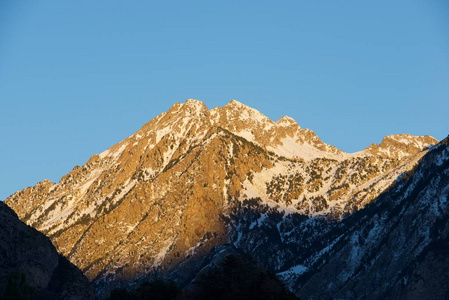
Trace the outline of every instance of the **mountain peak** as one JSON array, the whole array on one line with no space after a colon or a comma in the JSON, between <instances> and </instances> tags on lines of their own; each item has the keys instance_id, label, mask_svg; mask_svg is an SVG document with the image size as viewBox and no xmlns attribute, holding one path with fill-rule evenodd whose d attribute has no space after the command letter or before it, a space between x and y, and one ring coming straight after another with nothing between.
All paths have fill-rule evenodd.
<instances>
[{"instance_id":1,"label":"mountain peak","mask_svg":"<svg viewBox=\"0 0 449 300\"><path fill-rule=\"evenodd\" d=\"M423 136L416 136L408 134L394 134L383 137L382 142L377 146L383 148L392 146L397 147L410 147L422 150L431 145L438 143L438 140L432 137L427 135Z\"/></svg>"},{"instance_id":2,"label":"mountain peak","mask_svg":"<svg viewBox=\"0 0 449 300\"><path fill-rule=\"evenodd\" d=\"M257 110L236 100L232 99L234 100L229 101L226 105L224 105L222 109L233 109L250 110L257 111Z\"/></svg>"},{"instance_id":3,"label":"mountain peak","mask_svg":"<svg viewBox=\"0 0 449 300\"><path fill-rule=\"evenodd\" d=\"M240 107L250 108L250 107L234 99L230 100L225 106Z\"/></svg>"},{"instance_id":4,"label":"mountain peak","mask_svg":"<svg viewBox=\"0 0 449 300\"><path fill-rule=\"evenodd\" d=\"M196 99L189 99L191 98L187 99L184 103L184 105L187 105L193 107L207 107L204 102Z\"/></svg>"},{"instance_id":5,"label":"mountain peak","mask_svg":"<svg viewBox=\"0 0 449 300\"><path fill-rule=\"evenodd\" d=\"M188 108L189 110L194 111L201 112L208 111L208 109L205 103L199 100L191 99L187 99L182 106L183 110L184 109Z\"/></svg>"},{"instance_id":6,"label":"mountain peak","mask_svg":"<svg viewBox=\"0 0 449 300\"><path fill-rule=\"evenodd\" d=\"M193 99L186 99L184 103L178 102L177 102L170 107L169 112L176 112L182 110L199 111L209 110L208 109L205 103L199 100Z\"/></svg>"},{"instance_id":7,"label":"mountain peak","mask_svg":"<svg viewBox=\"0 0 449 300\"><path fill-rule=\"evenodd\" d=\"M277 125L281 126L285 126L296 125L294 124L298 125L296 121L292 118L288 116L284 115L284 116L277 120L276 123Z\"/></svg>"},{"instance_id":8,"label":"mountain peak","mask_svg":"<svg viewBox=\"0 0 449 300\"><path fill-rule=\"evenodd\" d=\"M428 135L420 136L416 136L408 134L392 134L394 135L389 135L384 137L381 143L381 144L385 143L389 143L396 142L404 144L419 143L427 144L434 143L432 144L438 143L438 140Z\"/></svg>"},{"instance_id":9,"label":"mountain peak","mask_svg":"<svg viewBox=\"0 0 449 300\"><path fill-rule=\"evenodd\" d=\"M268 117L261 113L257 110L240 102L236 100L232 100L224 106L221 110L231 119L249 120L257 122L267 123L273 123Z\"/></svg>"},{"instance_id":10,"label":"mountain peak","mask_svg":"<svg viewBox=\"0 0 449 300\"><path fill-rule=\"evenodd\" d=\"M408 134L392 134L384 137L380 144L373 144L369 146L366 150L370 152L375 155L391 156L400 159L407 156L414 155L424 150L430 146L437 144L439 141L432 137L427 135L423 136L416 136Z\"/></svg>"}]
</instances>

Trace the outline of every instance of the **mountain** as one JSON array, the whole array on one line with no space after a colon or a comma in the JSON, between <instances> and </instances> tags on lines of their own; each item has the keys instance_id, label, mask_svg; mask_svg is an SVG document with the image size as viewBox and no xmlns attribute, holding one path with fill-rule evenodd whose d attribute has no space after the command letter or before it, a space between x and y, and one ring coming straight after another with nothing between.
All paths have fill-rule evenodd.
<instances>
[{"instance_id":1,"label":"mountain","mask_svg":"<svg viewBox=\"0 0 449 300\"><path fill-rule=\"evenodd\" d=\"M88 281L79 270L58 253L48 238L36 230L22 223L14 212L2 202L0 204L0 299L35 299L94 299L93 290Z\"/></svg>"},{"instance_id":2,"label":"mountain","mask_svg":"<svg viewBox=\"0 0 449 300\"><path fill-rule=\"evenodd\" d=\"M255 255L255 259L273 271L282 271L308 253L298 251L313 251L319 243L317 237L331 232L334 223L338 223L366 206L403 176L415 168L421 159L438 141L428 136L397 135L385 137L381 143L356 153L346 153L321 141L313 131L301 128L293 119L286 116L275 122L256 110L234 100L224 106L209 110L204 103L196 100L188 100L183 103L176 103L169 110L150 121L134 134L103 152L92 156L84 166L76 167L56 184L46 181L11 195L5 202L16 211L20 219L49 236L58 251L76 265L102 290L113 283L130 281L152 274L177 274L178 283L188 284L213 248L228 243ZM257 247L265 241L274 248L263 251ZM289 227L294 237L289 245L284 245L291 238L286 233ZM285 246L279 256L272 251ZM297 246L300 236L305 244Z\"/></svg>"}]
</instances>

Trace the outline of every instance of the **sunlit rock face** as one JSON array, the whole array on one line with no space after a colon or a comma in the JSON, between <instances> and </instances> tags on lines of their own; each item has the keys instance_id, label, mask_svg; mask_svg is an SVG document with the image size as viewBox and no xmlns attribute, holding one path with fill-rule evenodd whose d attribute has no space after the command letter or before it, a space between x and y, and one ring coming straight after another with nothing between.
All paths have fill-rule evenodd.
<instances>
[{"instance_id":1,"label":"sunlit rock face","mask_svg":"<svg viewBox=\"0 0 449 300\"><path fill-rule=\"evenodd\" d=\"M224 106L209 110L203 102L189 99L183 103L178 103L146 124L137 132L100 154L93 155L85 165L76 167L56 184L46 181L16 193L6 199L6 203L15 210L20 219L47 235L60 253L81 269L88 278L99 284L121 281L130 281L153 272L165 273L180 268L180 264L207 255L214 246L231 242L239 244L235 237L234 219L248 199L254 199L268 211L285 216L301 216L318 223L339 221L364 207L384 191L401 176L414 168L437 140L427 136L398 135L386 137L380 145L373 145L362 151L350 154L325 143L311 130L301 128L292 118L284 117L275 122L254 109L234 100ZM283 263L269 262L273 269L280 270L288 265L287 260ZM263 223L263 218L251 230ZM275 226L273 230L281 231L280 227Z\"/></svg>"}]
</instances>

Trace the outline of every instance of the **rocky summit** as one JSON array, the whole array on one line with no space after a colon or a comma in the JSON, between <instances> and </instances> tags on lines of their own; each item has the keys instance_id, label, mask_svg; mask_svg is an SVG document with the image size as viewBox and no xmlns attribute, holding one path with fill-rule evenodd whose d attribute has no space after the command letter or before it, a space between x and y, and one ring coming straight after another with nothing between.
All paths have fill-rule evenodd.
<instances>
[{"instance_id":1,"label":"rocky summit","mask_svg":"<svg viewBox=\"0 0 449 300\"><path fill-rule=\"evenodd\" d=\"M430 136L394 135L385 137L380 144L374 144L359 152L347 153L323 142L312 130L301 128L292 118L285 116L274 122L258 111L234 100L222 107L208 109L202 101L190 100L178 103L146 124L134 134L103 152L92 156L83 166L77 166L57 183L44 181L14 194L4 201L18 214L20 219L48 236L59 252L80 268L95 285L100 294L115 284L130 282L155 274L171 277L181 285L189 285L207 261L207 257L221 245L230 245L247 254L269 270L276 272L293 292L308 297L314 293L312 286L323 288L322 295L329 298L337 288L345 296L350 295L341 288L346 282L322 284L319 274L329 260L324 254L343 242L347 243L363 235L345 235L340 229L356 222L354 216L378 204L377 197L406 180L418 167L423 157L439 142ZM347 281L360 265L347 266ZM361 255L354 252L341 250L340 256Z\"/></svg>"}]
</instances>

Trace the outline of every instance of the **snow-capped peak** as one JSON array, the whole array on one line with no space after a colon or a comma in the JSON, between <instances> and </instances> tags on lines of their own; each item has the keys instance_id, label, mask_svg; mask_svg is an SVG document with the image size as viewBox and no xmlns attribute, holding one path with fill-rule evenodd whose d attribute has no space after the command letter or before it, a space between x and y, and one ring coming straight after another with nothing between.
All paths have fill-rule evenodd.
<instances>
[{"instance_id":1,"label":"snow-capped peak","mask_svg":"<svg viewBox=\"0 0 449 300\"><path fill-rule=\"evenodd\" d=\"M232 100L221 109L226 112L226 113L231 119L250 120L258 122L268 122L273 123L270 119L255 109L243 104L236 100Z\"/></svg>"},{"instance_id":2,"label":"snow-capped peak","mask_svg":"<svg viewBox=\"0 0 449 300\"><path fill-rule=\"evenodd\" d=\"M207 108L206 104L203 102L199 100L193 99L187 99L184 103L184 105L192 107L197 107L195 108L203 109L205 106L207 110Z\"/></svg>"},{"instance_id":3,"label":"snow-capped peak","mask_svg":"<svg viewBox=\"0 0 449 300\"><path fill-rule=\"evenodd\" d=\"M287 126L294 125L294 124L298 125L296 121L292 118L288 116L284 116L277 120L276 123L277 125L282 126Z\"/></svg>"},{"instance_id":4,"label":"snow-capped peak","mask_svg":"<svg viewBox=\"0 0 449 300\"><path fill-rule=\"evenodd\" d=\"M181 110L186 110L192 113L197 114L199 113L208 111L208 109L205 103L201 101L193 99L187 99L184 103L181 108Z\"/></svg>"},{"instance_id":5,"label":"snow-capped peak","mask_svg":"<svg viewBox=\"0 0 449 300\"><path fill-rule=\"evenodd\" d=\"M235 106L240 107L250 108L250 107L234 99L232 99L227 105Z\"/></svg>"},{"instance_id":6,"label":"snow-capped peak","mask_svg":"<svg viewBox=\"0 0 449 300\"><path fill-rule=\"evenodd\" d=\"M392 135L385 136L380 144L373 144L368 147L363 151L367 151L375 155L381 155L385 156L394 157L400 159L407 156L413 155L421 151L434 144L438 143L438 140L428 135L424 136L415 136L408 134L396 134Z\"/></svg>"}]
</instances>

